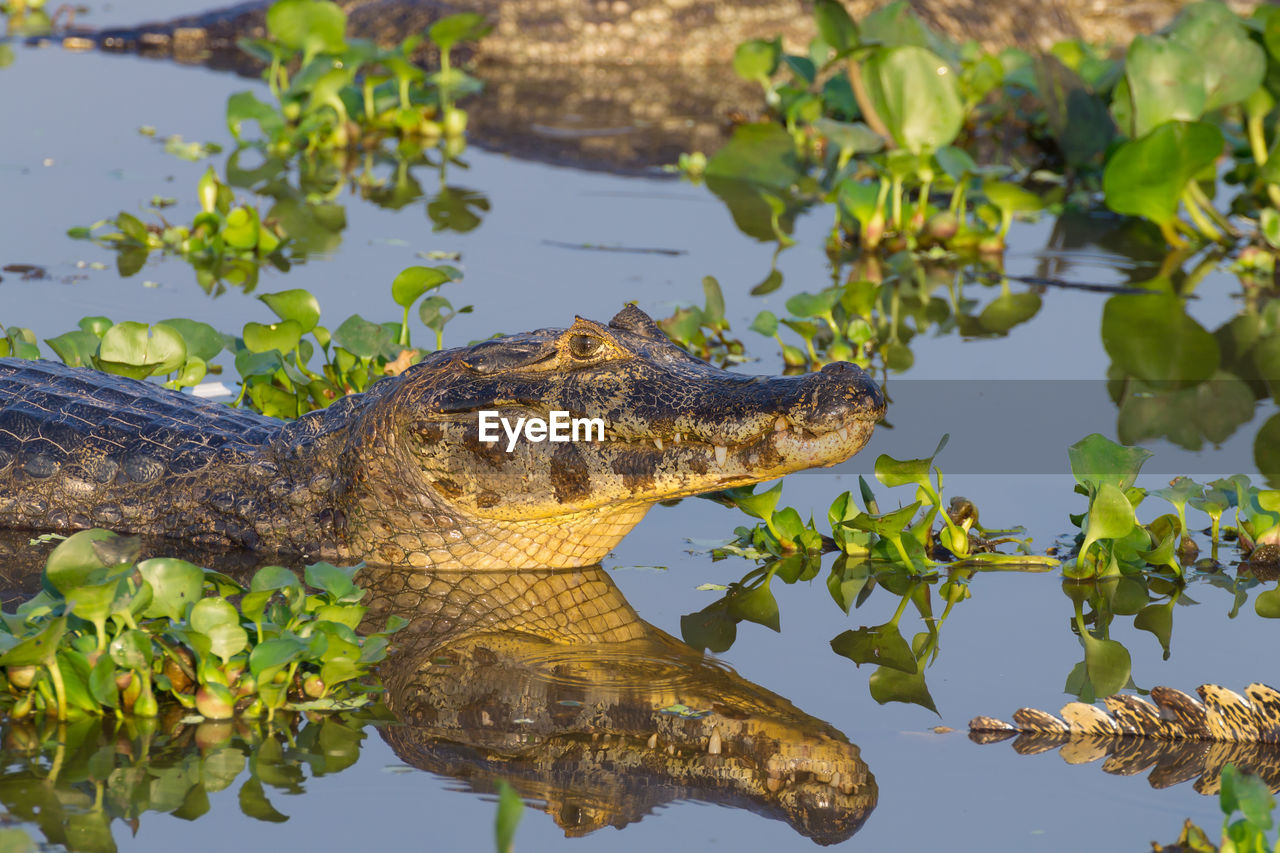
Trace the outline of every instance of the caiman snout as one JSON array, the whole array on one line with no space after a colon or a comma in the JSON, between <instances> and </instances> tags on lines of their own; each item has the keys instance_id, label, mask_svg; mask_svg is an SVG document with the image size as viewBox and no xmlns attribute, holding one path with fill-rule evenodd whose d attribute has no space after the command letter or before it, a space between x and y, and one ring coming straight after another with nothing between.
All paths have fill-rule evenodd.
<instances>
[{"instance_id":1,"label":"caiman snout","mask_svg":"<svg viewBox=\"0 0 1280 853\"><path fill-rule=\"evenodd\" d=\"M821 371L811 376L804 398L806 428L815 433L824 433L839 429L851 420L876 422L883 417L885 410L885 399L880 389L871 377L857 366L847 362L834 362L824 366Z\"/></svg>"}]
</instances>

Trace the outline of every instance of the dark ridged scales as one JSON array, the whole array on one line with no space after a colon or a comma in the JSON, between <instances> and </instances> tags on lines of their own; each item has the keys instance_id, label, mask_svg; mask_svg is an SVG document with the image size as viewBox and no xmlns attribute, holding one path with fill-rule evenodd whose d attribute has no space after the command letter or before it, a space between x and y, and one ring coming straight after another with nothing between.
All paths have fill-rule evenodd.
<instances>
[{"instance_id":1,"label":"dark ridged scales","mask_svg":"<svg viewBox=\"0 0 1280 853\"><path fill-rule=\"evenodd\" d=\"M196 543L300 550L319 549L315 527L286 508L289 495L311 478L310 462L298 462L299 444L309 444L338 418L306 418L292 424L173 391L157 385L43 361L0 359L0 526L36 530L68 530L98 525L124 532L187 538ZM285 460L293 467L282 473L279 461Z\"/></svg>"}]
</instances>

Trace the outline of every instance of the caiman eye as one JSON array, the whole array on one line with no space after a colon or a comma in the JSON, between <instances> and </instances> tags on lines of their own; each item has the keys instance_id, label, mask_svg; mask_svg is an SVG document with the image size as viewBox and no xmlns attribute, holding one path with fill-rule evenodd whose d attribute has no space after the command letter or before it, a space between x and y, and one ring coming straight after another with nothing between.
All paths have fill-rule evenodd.
<instances>
[{"instance_id":1,"label":"caiman eye","mask_svg":"<svg viewBox=\"0 0 1280 853\"><path fill-rule=\"evenodd\" d=\"M571 335L568 342L568 348L571 355L578 359L590 359L600 354L604 346L604 342L598 338L587 335Z\"/></svg>"}]
</instances>

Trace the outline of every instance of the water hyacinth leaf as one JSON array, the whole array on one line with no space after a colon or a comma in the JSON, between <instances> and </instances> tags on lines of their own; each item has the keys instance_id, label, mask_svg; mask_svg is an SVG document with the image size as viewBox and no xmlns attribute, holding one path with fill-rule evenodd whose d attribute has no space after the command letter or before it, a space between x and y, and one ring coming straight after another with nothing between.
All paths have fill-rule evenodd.
<instances>
[{"instance_id":1,"label":"water hyacinth leaf","mask_svg":"<svg viewBox=\"0 0 1280 853\"><path fill-rule=\"evenodd\" d=\"M866 513L859 513L846 523L854 528L875 533L882 536L891 536L900 535L903 529L909 522L921 505L919 500L897 510L877 516L873 516Z\"/></svg>"},{"instance_id":2,"label":"water hyacinth leaf","mask_svg":"<svg viewBox=\"0 0 1280 853\"><path fill-rule=\"evenodd\" d=\"M0 654L0 666L11 667L46 665L52 660L66 631L67 617L63 615L50 620L41 631L34 635L23 639Z\"/></svg>"},{"instance_id":3,"label":"water hyacinth leaf","mask_svg":"<svg viewBox=\"0 0 1280 853\"><path fill-rule=\"evenodd\" d=\"M524 812L524 805L520 796L510 784L504 780L498 782L498 806L495 821L496 850L500 853L511 853L514 849L514 837L517 826Z\"/></svg>"},{"instance_id":4,"label":"water hyacinth leaf","mask_svg":"<svg viewBox=\"0 0 1280 853\"><path fill-rule=\"evenodd\" d=\"M256 211L245 207L238 207L228 213L221 234L222 238L229 247L241 250L250 250L257 246L259 237L259 223Z\"/></svg>"},{"instance_id":5,"label":"water hyacinth leaf","mask_svg":"<svg viewBox=\"0 0 1280 853\"><path fill-rule=\"evenodd\" d=\"M798 293L789 298L785 304L787 311L798 317L821 317L829 313L840 299L841 293L836 290L827 290L816 294Z\"/></svg>"},{"instance_id":6,"label":"water hyacinth leaf","mask_svg":"<svg viewBox=\"0 0 1280 853\"><path fill-rule=\"evenodd\" d=\"M1115 212L1143 217L1165 227L1176 218L1179 199L1189 182L1211 165L1222 151L1224 140L1221 132L1215 125L1204 122L1169 121L1156 126L1144 135L1124 143L1110 157L1102 177L1106 205Z\"/></svg>"},{"instance_id":7,"label":"water hyacinth leaf","mask_svg":"<svg viewBox=\"0 0 1280 853\"><path fill-rule=\"evenodd\" d=\"M745 513L756 518L767 519L771 518L780 499L783 483L781 479L776 485L765 491L757 493L752 492L753 487L749 486L726 490L725 494Z\"/></svg>"},{"instance_id":8,"label":"water hyacinth leaf","mask_svg":"<svg viewBox=\"0 0 1280 853\"><path fill-rule=\"evenodd\" d=\"M777 602L770 589L768 582L757 587L741 591L726 597L728 612L732 617L766 626L776 632L780 632L780 620Z\"/></svg>"},{"instance_id":9,"label":"water hyacinth leaf","mask_svg":"<svg viewBox=\"0 0 1280 853\"><path fill-rule=\"evenodd\" d=\"M118 579L113 578L99 582L80 586L66 592L67 612L96 625L102 625L111 613L116 600Z\"/></svg>"},{"instance_id":10,"label":"water hyacinth leaf","mask_svg":"<svg viewBox=\"0 0 1280 853\"><path fill-rule=\"evenodd\" d=\"M1200 118L1206 109L1207 99L1202 58L1183 42L1157 36L1137 35L1130 45L1126 57L1126 92L1117 91L1117 99L1126 93L1130 99L1131 115L1130 135L1135 139L1145 135L1158 126L1170 120L1193 122Z\"/></svg>"},{"instance_id":11,"label":"water hyacinth leaf","mask_svg":"<svg viewBox=\"0 0 1280 853\"><path fill-rule=\"evenodd\" d=\"M326 562L318 562L305 568L305 582L312 587L323 590L337 603L354 603L360 601L366 591L357 587L351 579L358 567L342 568L336 567Z\"/></svg>"},{"instance_id":12,"label":"water hyacinth leaf","mask_svg":"<svg viewBox=\"0 0 1280 853\"><path fill-rule=\"evenodd\" d=\"M776 72L781 56L781 38L770 41L762 39L753 39L742 42L736 47L732 60L733 69L738 76L745 80L757 82L767 86L772 75Z\"/></svg>"},{"instance_id":13,"label":"water hyacinth leaf","mask_svg":"<svg viewBox=\"0 0 1280 853\"><path fill-rule=\"evenodd\" d=\"M337 4L323 0L277 0L268 10L266 22L269 34L285 46L303 52L303 65L307 64L318 53L340 54L345 48L346 15Z\"/></svg>"},{"instance_id":14,"label":"water hyacinth leaf","mask_svg":"<svg viewBox=\"0 0 1280 853\"><path fill-rule=\"evenodd\" d=\"M897 145L915 153L950 144L958 135L964 120L964 111L955 74L949 65L932 51L916 46L904 46L876 52L865 64L864 73L868 94L876 111L884 121Z\"/></svg>"},{"instance_id":15,"label":"water hyacinth leaf","mask_svg":"<svg viewBox=\"0 0 1280 853\"><path fill-rule=\"evenodd\" d=\"M64 364L73 367L91 367L99 346L100 341L99 337L91 332L80 330L62 334L53 338L46 338L45 341Z\"/></svg>"},{"instance_id":16,"label":"water hyacinth leaf","mask_svg":"<svg viewBox=\"0 0 1280 853\"><path fill-rule=\"evenodd\" d=\"M204 571L199 567L186 561L174 558L154 558L140 562L137 568L152 589L152 601L143 614L147 618L166 617L176 622L184 619L188 606L202 600L204 581Z\"/></svg>"},{"instance_id":17,"label":"water hyacinth leaf","mask_svg":"<svg viewBox=\"0 0 1280 853\"><path fill-rule=\"evenodd\" d=\"M149 326L143 323L127 321L115 325L104 333L97 356L99 368L109 372L140 378L155 374L165 374L175 371L185 363L187 356L186 345L181 335L175 330L161 323ZM132 374L139 371L146 371L141 377ZM134 367L138 370L122 370Z\"/></svg>"},{"instance_id":18,"label":"water hyacinth leaf","mask_svg":"<svg viewBox=\"0 0 1280 853\"><path fill-rule=\"evenodd\" d=\"M257 296L263 302L283 321L295 321L303 334L312 331L318 323L321 314L319 305L315 296L305 289L298 288Z\"/></svg>"},{"instance_id":19,"label":"water hyacinth leaf","mask_svg":"<svg viewBox=\"0 0 1280 853\"><path fill-rule=\"evenodd\" d=\"M844 122L824 117L812 121L811 126L838 148L844 158L861 153L871 153L881 150L884 146L884 140L862 122Z\"/></svg>"},{"instance_id":20,"label":"water hyacinth leaf","mask_svg":"<svg viewBox=\"0 0 1280 853\"><path fill-rule=\"evenodd\" d=\"M352 354L360 358L372 358L388 351L393 340L393 335L383 326L366 320L358 315L354 315L342 323L333 333L333 341Z\"/></svg>"},{"instance_id":21,"label":"water hyacinth leaf","mask_svg":"<svg viewBox=\"0 0 1280 853\"><path fill-rule=\"evenodd\" d=\"M1080 550L1080 561L1087 556L1090 546L1101 539L1117 539L1128 535L1133 529L1136 523L1133 506L1122 490L1112 483L1104 482L1099 487L1090 505L1084 541Z\"/></svg>"},{"instance_id":22,"label":"water hyacinth leaf","mask_svg":"<svg viewBox=\"0 0 1280 853\"><path fill-rule=\"evenodd\" d=\"M117 672L116 664L109 655L104 654L99 657L90 672L88 682L88 687L92 696L100 705L114 709L119 708L119 691L115 680Z\"/></svg>"},{"instance_id":23,"label":"water hyacinth leaf","mask_svg":"<svg viewBox=\"0 0 1280 853\"><path fill-rule=\"evenodd\" d=\"M249 660L250 671L260 682L269 678L274 672L287 665L301 659L308 649L307 644L293 637L282 637L263 641L255 646L250 653Z\"/></svg>"},{"instance_id":24,"label":"water hyacinth leaf","mask_svg":"<svg viewBox=\"0 0 1280 853\"><path fill-rule=\"evenodd\" d=\"M818 33L823 42L835 50L838 58L851 52L860 43L857 25L849 15L842 2L838 0L816 0L814 7L814 16Z\"/></svg>"},{"instance_id":25,"label":"water hyacinth leaf","mask_svg":"<svg viewBox=\"0 0 1280 853\"><path fill-rule=\"evenodd\" d=\"M447 53L457 44L463 41L473 41L482 38L492 30L492 25L488 23L484 16L478 13L470 12L450 15L435 22L428 31L429 38L441 49L442 53Z\"/></svg>"},{"instance_id":26,"label":"water hyacinth leaf","mask_svg":"<svg viewBox=\"0 0 1280 853\"><path fill-rule=\"evenodd\" d=\"M175 330L183 339L189 358L198 358L209 363L233 342L232 338L219 332L207 323L185 318L165 319L162 324Z\"/></svg>"},{"instance_id":27,"label":"water hyacinth leaf","mask_svg":"<svg viewBox=\"0 0 1280 853\"><path fill-rule=\"evenodd\" d=\"M283 320L274 324L264 324L253 322L246 323L243 330L243 337L246 348L251 352L260 353L276 350L282 353L290 352L297 347L302 335L301 325L295 320Z\"/></svg>"},{"instance_id":28,"label":"water hyacinth leaf","mask_svg":"<svg viewBox=\"0 0 1280 853\"><path fill-rule=\"evenodd\" d=\"M1110 484L1122 490L1132 487L1143 465L1153 454L1143 448L1121 445L1095 432L1067 448L1071 471L1077 483L1086 488L1096 488L1104 484Z\"/></svg>"},{"instance_id":29,"label":"water hyacinth leaf","mask_svg":"<svg viewBox=\"0 0 1280 853\"><path fill-rule=\"evenodd\" d=\"M949 440L949 434L944 434L932 455L924 459L897 460L883 453L875 461L875 476L883 484L890 487L911 484L923 486L931 490L930 471L934 459L945 447Z\"/></svg>"},{"instance_id":30,"label":"water hyacinth leaf","mask_svg":"<svg viewBox=\"0 0 1280 853\"><path fill-rule=\"evenodd\" d=\"M394 279L392 285L392 297L397 304L407 308L425 293L453 279L451 268L441 267L412 266L401 271Z\"/></svg>"},{"instance_id":31,"label":"water hyacinth leaf","mask_svg":"<svg viewBox=\"0 0 1280 853\"><path fill-rule=\"evenodd\" d=\"M1194 386L1209 380L1219 368L1220 352L1216 339L1187 313L1185 302L1174 294L1152 293L1148 294L1125 294L1112 297L1104 304L1101 332L1104 347L1114 363L1128 375L1161 388Z\"/></svg>"},{"instance_id":32,"label":"water hyacinth leaf","mask_svg":"<svg viewBox=\"0 0 1280 853\"><path fill-rule=\"evenodd\" d=\"M76 533L59 543L49 555L42 577L44 590L64 596L76 587L104 578L107 565L102 559L100 552L94 548L94 543L100 541L111 541L121 538L115 532L95 528Z\"/></svg>"},{"instance_id":33,"label":"water hyacinth leaf","mask_svg":"<svg viewBox=\"0 0 1280 853\"><path fill-rule=\"evenodd\" d=\"M831 648L838 654L854 661L856 665L869 664L882 666L908 673L916 673L918 664L909 645L895 624L890 623L881 626L860 628L856 630L846 630L830 641Z\"/></svg>"},{"instance_id":34,"label":"water hyacinth leaf","mask_svg":"<svg viewBox=\"0 0 1280 853\"><path fill-rule=\"evenodd\" d=\"M1262 830L1270 830L1274 824L1272 813L1275 807L1275 801L1267 784L1262 778L1254 774L1242 771L1233 765L1229 764L1223 768L1221 776L1222 786L1220 794L1220 805L1225 814L1230 815L1238 809L1255 828Z\"/></svg>"},{"instance_id":35,"label":"water hyacinth leaf","mask_svg":"<svg viewBox=\"0 0 1280 853\"><path fill-rule=\"evenodd\" d=\"M149 634L140 630L126 630L113 639L108 648L110 656L118 666L138 672L148 671L151 665L153 655L152 640Z\"/></svg>"},{"instance_id":36,"label":"water hyacinth leaf","mask_svg":"<svg viewBox=\"0 0 1280 853\"><path fill-rule=\"evenodd\" d=\"M1262 84L1267 68L1266 50L1251 38L1244 22L1223 3L1192 3L1183 8L1168 29L1168 39L1186 46L1199 60L1206 97L1203 109L1207 112L1245 100Z\"/></svg>"},{"instance_id":37,"label":"water hyacinth leaf","mask_svg":"<svg viewBox=\"0 0 1280 853\"><path fill-rule=\"evenodd\" d=\"M89 688L90 666L85 655L74 649L63 649L57 653L53 665L57 666L62 680L63 689L67 705L88 714L97 715L102 714L102 708L93 696Z\"/></svg>"}]
</instances>

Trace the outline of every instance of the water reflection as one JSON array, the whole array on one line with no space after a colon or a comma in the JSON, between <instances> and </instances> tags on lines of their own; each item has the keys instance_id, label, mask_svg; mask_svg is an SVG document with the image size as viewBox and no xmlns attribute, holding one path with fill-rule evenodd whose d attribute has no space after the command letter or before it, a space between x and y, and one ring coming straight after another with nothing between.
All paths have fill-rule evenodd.
<instances>
[{"instance_id":1,"label":"water reflection","mask_svg":"<svg viewBox=\"0 0 1280 853\"><path fill-rule=\"evenodd\" d=\"M488 792L505 779L524 796L541 802L568 836L584 835L604 826L624 827L672 801L689 799L742 808L791 824L798 832L824 845L852 837L877 804L878 788L859 751L841 732L640 619L602 568L533 572L409 572L364 568L355 580L371 590L368 619L375 625L394 612L410 620L385 668L386 701L401 724L383 729L383 736L402 759L417 767L463 780L472 790Z\"/></svg>"}]
</instances>

